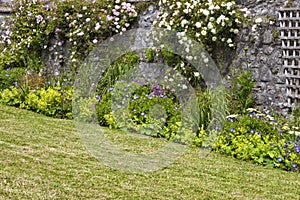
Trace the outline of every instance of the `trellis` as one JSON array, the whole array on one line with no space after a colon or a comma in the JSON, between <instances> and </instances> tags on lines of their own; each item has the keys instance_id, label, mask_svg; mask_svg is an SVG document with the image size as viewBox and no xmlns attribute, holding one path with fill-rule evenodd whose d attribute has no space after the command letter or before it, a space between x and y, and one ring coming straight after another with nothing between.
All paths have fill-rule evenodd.
<instances>
[{"instance_id":1,"label":"trellis","mask_svg":"<svg viewBox=\"0 0 300 200\"><path fill-rule=\"evenodd\" d=\"M280 26L279 31L280 31L279 35L281 40L282 51L283 69L284 74L285 78L286 87L287 103L290 108L296 104L300 103L300 43L300 8L281 8L279 11L279 18Z\"/></svg>"},{"instance_id":2,"label":"trellis","mask_svg":"<svg viewBox=\"0 0 300 200\"><path fill-rule=\"evenodd\" d=\"M290 108L296 104L300 103L300 8L280 8L279 11L279 24L280 22L279 35L281 40L282 46L282 50L283 70L285 77L286 87L287 103Z\"/></svg>"}]
</instances>

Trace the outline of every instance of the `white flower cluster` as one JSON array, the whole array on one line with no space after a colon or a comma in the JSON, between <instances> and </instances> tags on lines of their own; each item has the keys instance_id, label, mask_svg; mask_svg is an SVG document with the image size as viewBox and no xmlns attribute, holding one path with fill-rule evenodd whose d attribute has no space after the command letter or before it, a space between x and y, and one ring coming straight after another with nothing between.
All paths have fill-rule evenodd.
<instances>
[{"instance_id":1,"label":"white flower cluster","mask_svg":"<svg viewBox=\"0 0 300 200\"><path fill-rule=\"evenodd\" d=\"M249 11L246 9L239 10L234 1L219 1L205 0L200 3L196 0L192 0L187 2L184 0L160 0L159 4L164 7L157 21L153 23L157 26L184 32L204 45L208 45L212 42L222 42L230 47L234 47L234 36L239 33L238 26L241 22L240 19L249 15ZM242 12L245 13L242 17ZM210 47L206 46L204 47L208 48Z\"/></svg>"},{"instance_id":2,"label":"white flower cluster","mask_svg":"<svg viewBox=\"0 0 300 200\"><path fill-rule=\"evenodd\" d=\"M104 7L101 1L86 1L78 2L71 0L52 1L51 6L42 2L42 0L31 1L20 1L16 2L11 22L3 21L0 28L1 37L0 42L5 48L5 52L9 50L15 53L18 51L22 52L22 49L29 50L29 48L39 48L48 50L56 58L60 61L66 60L66 55L63 51L63 44L70 43L70 53L67 57L74 63L78 62L78 58L89 50L89 47L98 43L104 38L112 35L116 33L122 34L130 27L133 20L137 15L134 5L120 0L112 1L113 3Z\"/></svg>"}]
</instances>

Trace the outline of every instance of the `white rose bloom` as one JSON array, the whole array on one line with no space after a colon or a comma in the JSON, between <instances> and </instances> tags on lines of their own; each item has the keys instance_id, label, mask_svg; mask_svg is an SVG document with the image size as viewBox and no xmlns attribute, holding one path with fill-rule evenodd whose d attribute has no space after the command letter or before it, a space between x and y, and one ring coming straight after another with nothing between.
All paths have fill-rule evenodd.
<instances>
[{"instance_id":1,"label":"white rose bloom","mask_svg":"<svg viewBox=\"0 0 300 200\"><path fill-rule=\"evenodd\" d=\"M80 32L76 35L81 36L85 35L84 34L84 32Z\"/></svg>"},{"instance_id":2,"label":"white rose bloom","mask_svg":"<svg viewBox=\"0 0 300 200\"><path fill-rule=\"evenodd\" d=\"M212 41L216 41L217 39L218 38L214 36L213 38L212 36Z\"/></svg>"},{"instance_id":3,"label":"white rose bloom","mask_svg":"<svg viewBox=\"0 0 300 200\"><path fill-rule=\"evenodd\" d=\"M204 15L207 16L210 14L209 10L204 9L203 12Z\"/></svg>"},{"instance_id":4,"label":"white rose bloom","mask_svg":"<svg viewBox=\"0 0 300 200\"><path fill-rule=\"evenodd\" d=\"M203 61L205 62L203 63L208 63L209 61L210 60L206 57Z\"/></svg>"},{"instance_id":5,"label":"white rose bloom","mask_svg":"<svg viewBox=\"0 0 300 200\"><path fill-rule=\"evenodd\" d=\"M177 8L180 8L182 4L181 2L176 2Z\"/></svg>"},{"instance_id":6,"label":"white rose bloom","mask_svg":"<svg viewBox=\"0 0 300 200\"><path fill-rule=\"evenodd\" d=\"M232 7L233 3L232 2L228 2L227 5L226 5L228 10Z\"/></svg>"},{"instance_id":7,"label":"white rose bloom","mask_svg":"<svg viewBox=\"0 0 300 200\"><path fill-rule=\"evenodd\" d=\"M213 27L213 25L210 21L207 26L209 28L207 29L212 29Z\"/></svg>"},{"instance_id":8,"label":"white rose bloom","mask_svg":"<svg viewBox=\"0 0 300 200\"><path fill-rule=\"evenodd\" d=\"M207 33L205 30L202 30L201 33L204 37Z\"/></svg>"},{"instance_id":9,"label":"white rose bloom","mask_svg":"<svg viewBox=\"0 0 300 200\"><path fill-rule=\"evenodd\" d=\"M216 29L211 29L211 33L214 34L216 34Z\"/></svg>"},{"instance_id":10,"label":"white rose bloom","mask_svg":"<svg viewBox=\"0 0 300 200\"><path fill-rule=\"evenodd\" d=\"M199 77L200 73L199 75L199 72L194 72L194 76L197 77Z\"/></svg>"},{"instance_id":11,"label":"white rose bloom","mask_svg":"<svg viewBox=\"0 0 300 200\"><path fill-rule=\"evenodd\" d=\"M227 41L228 44L232 43L232 39L230 37Z\"/></svg>"},{"instance_id":12,"label":"white rose bloom","mask_svg":"<svg viewBox=\"0 0 300 200\"><path fill-rule=\"evenodd\" d=\"M201 26L201 23L200 22L196 22L195 26L198 28L202 27Z\"/></svg>"},{"instance_id":13,"label":"white rose bloom","mask_svg":"<svg viewBox=\"0 0 300 200\"><path fill-rule=\"evenodd\" d=\"M210 5L208 9L211 10L215 9L214 8L214 5Z\"/></svg>"},{"instance_id":14,"label":"white rose bloom","mask_svg":"<svg viewBox=\"0 0 300 200\"><path fill-rule=\"evenodd\" d=\"M263 21L262 18L257 18L256 20L255 18L255 23L261 23Z\"/></svg>"},{"instance_id":15,"label":"white rose bloom","mask_svg":"<svg viewBox=\"0 0 300 200\"><path fill-rule=\"evenodd\" d=\"M187 25L188 21L185 19L184 18L181 22L181 26L184 27L186 23Z\"/></svg>"},{"instance_id":16,"label":"white rose bloom","mask_svg":"<svg viewBox=\"0 0 300 200\"><path fill-rule=\"evenodd\" d=\"M238 34L239 32L239 30L238 29L234 29L233 33L234 31L234 34Z\"/></svg>"},{"instance_id":17,"label":"white rose bloom","mask_svg":"<svg viewBox=\"0 0 300 200\"><path fill-rule=\"evenodd\" d=\"M96 39L94 39L93 42L95 44L99 41Z\"/></svg>"}]
</instances>

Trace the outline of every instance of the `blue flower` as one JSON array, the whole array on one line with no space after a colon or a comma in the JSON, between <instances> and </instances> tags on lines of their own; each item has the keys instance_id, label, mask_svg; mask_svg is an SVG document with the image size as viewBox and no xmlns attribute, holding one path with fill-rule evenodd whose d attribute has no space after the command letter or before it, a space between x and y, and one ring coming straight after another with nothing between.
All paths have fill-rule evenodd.
<instances>
[{"instance_id":1,"label":"blue flower","mask_svg":"<svg viewBox=\"0 0 300 200\"><path fill-rule=\"evenodd\" d=\"M282 162L282 158L278 158L278 160L277 158L278 162Z\"/></svg>"},{"instance_id":2,"label":"blue flower","mask_svg":"<svg viewBox=\"0 0 300 200\"><path fill-rule=\"evenodd\" d=\"M261 136L261 133L259 132L254 132L258 135Z\"/></svg>"},{"instance_id":3,"label":"blue flower","mask_svg":"<svg viewBox=\"0 0 300 200\"><path fill-rule=\"evenodd\" d=\"M228 117L227 120L231 122L233 122L233 119L230 117Z\"/></svg>"},{"instance_id":4,"label":"blue flower","mask_svg":"<svg viewBox=\"0 0 300 200\"><path fill-rule=\"evenodd\" d=\"M300 147L297 145L295 145L296 152L300 154Z\"/></svg>"},{"instance_id":5,"label":"blue flower","mask_svg":"<svg viewBox=\"0 0 300 200\"><path fill-rule=\"evenodd\" d=\"M293 163L292 166L293 168L297 168L297 164L295 163Z\"/></svg>"},{"instance_id":6,"label":"blue flower","mask_svg":"<svg viewBox=\"0 0 300 200\"><path fill-rule=\"evenodd\" d=\"M17 87L18 86L18 82L13 82L14 86Z\"/></svg>"},{"instance_id":7,"label":"blue flower","mask_svg":"<svg viewBox=\"0 0 300 200\"><path fill-rule=\"evenodd\" d=\"M140 114L145 117L146 117L146 114L143 112Z\"/></svg>"},{"instance_id":8,"label":"blue flower","mask_svg":"<svg viewBox=\"0 0 300 200\"><path fill-rule=\"evenodd\" d=\"M250 133L254 134L254 130L252 129L251 128Z\"/></svg>"},{"instance_id":9,"label":"blue flower","mask_svg":"<svg viewBox=\"0 0 300 200\"><path fill-rule=\"evenodd\" d=\"M100 101L101 97L97 94L96 95L96 100L99 101Z\"/></svg>"},{"instance_id":10,"label":"blue flower","mask_svg":"<svg viewBox=\"0 0 300 200\"><path fill-rule=\"evenodd\" d=\"M235 132L234 128L230 128L230 132Z\"/></svg>"},{"instance_id":11,"label":"blue flower","mask_svg":"<svg viewBox=\"0 0 300 200\"><path fill-rule=\"evenodd\" d=\"M220 130L220 127L216 125L215 128L215 130Z\"/></svg>"},{"instance_id":12,"label":"blue flower","mask_svg":"<svg viewBox=\"0 0 300 200\"><path fill-rule=\"evenodd\" d=\"M283 148L285 148L285 149L289 146L290 142L291 141L287 141Z\"/></svg>"}]
</instances>

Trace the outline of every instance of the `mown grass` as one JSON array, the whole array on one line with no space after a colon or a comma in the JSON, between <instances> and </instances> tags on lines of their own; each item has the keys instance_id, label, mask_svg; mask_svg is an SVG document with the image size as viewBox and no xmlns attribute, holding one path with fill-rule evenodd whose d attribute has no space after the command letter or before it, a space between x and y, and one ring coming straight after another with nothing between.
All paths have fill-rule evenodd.
<instances>
[{"instance_id":1,"label":"mown grass","mask_svg":"<svg viewBox=\"0 0 300 200\"><path fill-rule=\"evenodd\" d=\"M286 172L278 169L270 169L223 156L212 152L206 158L199 158L199 149L192 149L173 164L165 168L152 173L128 173L112 169L103 165L96 159L89 155L80 140L72 121L54 119L16 108L0 105L0 199L300 199L300 176L295 173ZM165 142L163 140L151 138L146 139L129 135L125 135L121 133L108 131L109 137L121 146L129 151L148 151L152 148L156 148Z\"/></svg>"}]
</instances>

